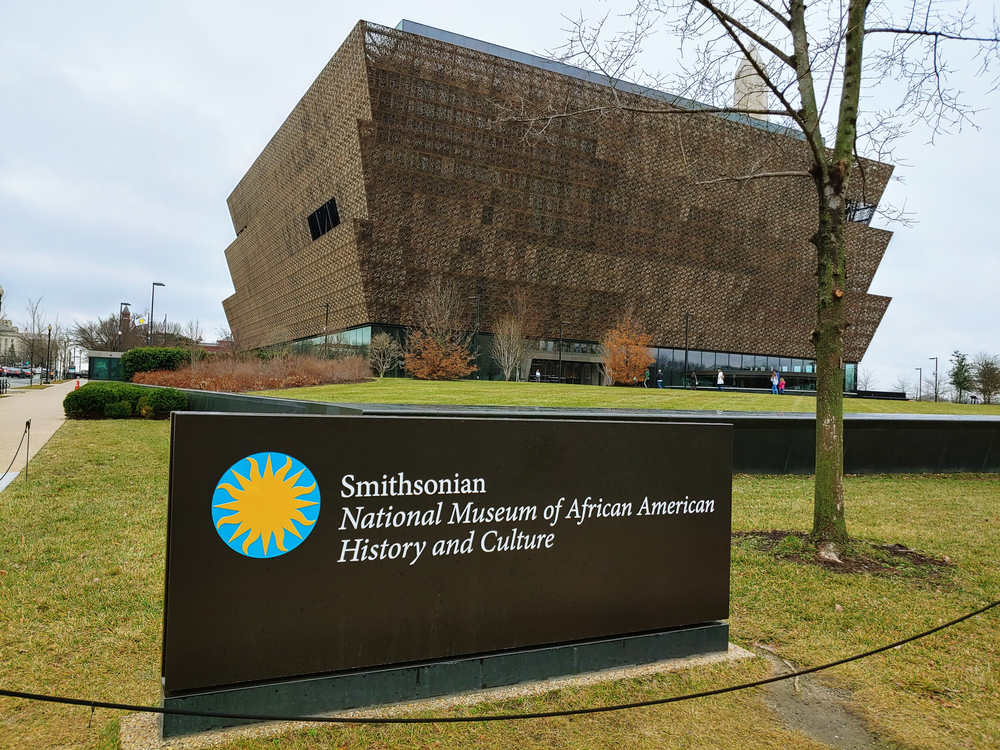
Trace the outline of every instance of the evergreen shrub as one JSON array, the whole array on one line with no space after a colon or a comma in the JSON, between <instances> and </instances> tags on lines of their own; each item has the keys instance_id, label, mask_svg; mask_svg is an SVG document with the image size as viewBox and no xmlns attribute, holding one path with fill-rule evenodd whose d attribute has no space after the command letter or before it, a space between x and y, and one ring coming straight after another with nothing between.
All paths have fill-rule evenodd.
<instances>
[{"instance_id":1,"label":"evergreen shrub","mask_svg":"<svg viewBox=\"0 0 1000 750\"><path fill-rule=\"evenodd\" d=\"M143 418L156 419L168 417L171 411L187 410L188 404L187 396L179 390L172 388L157 388L155 389L143 389L147 392L138 400L138 412Z\"/></svg>"},{"instance_id":2,"label":"evergreen shrub","mask_svg":"<svg viewBox=\"0 0 1000 750\"><path fill-rule=\"evenodd\" d=\"M77 419L127 418L134 415L146 418L166 418L172 410L179 410L187 407L187 396L180 391L170 388L150 389L128 383L116 382L91 382L79 389L70 392L64 399L64 412L68 418Z\"/></svg>"},{"instance_id":3,"label":"evergreen shrub","mask_svg":"<svg viewBox=\"0 0 1000 750\"><path fill-rule=\"evenodd\" d=\"M131 381L136 373L169 370L175 370L190 363L190 351L184 348L140 347L128 351L123 354L121 359L122 367L122 376L125 381Z\"/></svg>"},{"instance_id":4,"label":"evergreen shrub","mask_svg":"<svg viewBox=\"0 0 1000 750\"><path fill-rule=\"evenodd\" d=\"M104 405L104 414L105 418L114 419L126 419L132 416L132 407L129 402L124 400L119 402L111 402Z\"/></svg>"}]
</instances>

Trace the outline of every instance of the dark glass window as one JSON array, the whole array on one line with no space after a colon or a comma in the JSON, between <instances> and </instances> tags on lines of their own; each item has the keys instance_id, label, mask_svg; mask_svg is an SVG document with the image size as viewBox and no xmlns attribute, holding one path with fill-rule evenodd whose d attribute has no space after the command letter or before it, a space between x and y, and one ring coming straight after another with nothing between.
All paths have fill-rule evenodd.
<instances>
[{"instance_id":1,"label":"dark glass window","mask_svg":"<svg viewBox=\"0 0 1000 750\"><path fill-rule=\"evenodd\" d=\"M845 202L845 208L846 220L850 222L857 222L869 224L877 208L876 205L848 199Z\"/></svg>"},{"instance_id":2,"label":"dark glass window","mask_svg":"<svg viewBox=\"0 0 1000 750\"><path fill-rule=\"evenodd\" d=\"M328 202L318 209L308 217L308 222L313 241L317 239L334 228L339 225L340 221L336 200L331 198Z\"/></svg>"}]
</instances>

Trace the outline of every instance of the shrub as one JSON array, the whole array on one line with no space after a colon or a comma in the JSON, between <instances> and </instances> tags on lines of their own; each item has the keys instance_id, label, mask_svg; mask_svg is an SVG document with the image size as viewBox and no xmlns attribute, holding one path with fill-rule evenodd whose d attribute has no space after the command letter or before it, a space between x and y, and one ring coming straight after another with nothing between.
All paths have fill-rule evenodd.
<instances>
[{"instance_id":1,"label":"shrub","mask_svg":"<svg viewBox=\"0 0 1000 750\"><path fill-rule=\"evenodd\" d=\"M122 401L118 402L111 402L104 405L104 417L111 419L125 419L131 417L132 413L132 405L127 401Z\"/></svg>"},{"instance_id":2,"label":"shrub","mask_svg":"<svg viewBox=\"0 0 1000 750\"><path fill-rule=\"evenodd\" d=\"M77 419L125 418L135 415L141 415L150 418L162 418L168 416L170 411L185 408L187 404L186 395L174 389L158 389L154 391L131 384L118 382L93 382L69 393L64 400L64 412L68 418ZM146 407L145 414L141 408Z\"/></svg>"},{"instance_id":3,"label":"shrub","mask_svg":"<svg viewBox=\"0 0 1000 750\"><path fill-rule=\"evenodd\" d=\"M139 399L138 406L140 416L150 419L168 417L171 411L177 411L186 409L188 404L187 396L178 390L171 388L158 388L147 392Z\"/></svg>"},{"instance_id":4,"label":"shrub","mask_svg":"<svg viewBox=\"0 0 1000 750\"><path fill-rule=\"evenodd\" d=\"M175 370L190 362L190 353L186 348L172 348L139 347L125 352L121 357L123 379L130 382L136 373L164 370Z\"/></svg>"}]
</instances>

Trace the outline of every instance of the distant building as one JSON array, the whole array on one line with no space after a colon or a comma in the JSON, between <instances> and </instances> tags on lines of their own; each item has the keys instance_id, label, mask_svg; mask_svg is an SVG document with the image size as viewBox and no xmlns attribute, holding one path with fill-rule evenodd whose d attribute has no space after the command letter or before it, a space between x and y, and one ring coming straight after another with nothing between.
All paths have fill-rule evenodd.
<instances>
[{"instance_id":1,"label":"distant building","mask_svg":"<svg viewBox=\"0 0 1000 750\"><path fill-rule=\"evenodd\" d=\"M609 80L580 69L404 20L395 30L360 21L231 194L228 203L237 237L225 252L236 292L223 302L232 331L247 348L294 342L303 347L326 345L326 324L338 345L363 347L377 330L404 331L412 324L416 296L437 277L454 282L469 299L468 326L474 328L478 303L481 352L489 352L491 322L514 292L528 295L533 315L529 333L536 345L528 371L581 383L598 382L596 343L630 309L652 335L656 365L667 383L678 383L685 371L728 371L727 385L767 386L771 370L782 371L790 389L813 387L816 373L810 336L816 320L815 187L803 178L750 182L706 182L720 176L746 174L763 162L773 171L800 171L809 162L801 134L767 121L732 115L675 117L637 113L556 119L541 142L525 139L522 124L498 122L496 102L518 96L540 101L587 102L607 96ZM867 291L892 234L868 225L893 168L864 160L863 177L853 180L847 232L848 281L844 293L850 324L845 336L846 386L854 390L856 369L890 301ZM621 96L628 105L698 109L702 104L626 85ZM743 100L767 106L745 60L734 91ZM499 377L499 368L483 354L479 377Z\"/></svg>"},{"instance_id":2,"label":"distant building","mask_svg":"<svg viewBox=\"0 0 1000 750\"><path fill-rule=\"evenodd\" d=\"M23 356L22 351L23 347L19 334L19 329L8 319L0 319L0 363L8 366L21 362Z\"/></svg>"}]
</instances>

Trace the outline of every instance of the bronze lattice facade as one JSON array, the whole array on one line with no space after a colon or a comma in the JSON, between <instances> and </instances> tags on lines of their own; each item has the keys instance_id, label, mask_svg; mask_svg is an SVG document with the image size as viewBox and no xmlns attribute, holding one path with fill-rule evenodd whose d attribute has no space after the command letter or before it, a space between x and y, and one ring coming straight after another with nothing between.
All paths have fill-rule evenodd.
<instances>
[{"instance_id":1,"label":"bronze lattice facade","mask_svg":"<svg viewBox=\"0 0 1000 750\"><path fill-rule=\"evenodd\" d=\"M395 30L360 21L228 199L237 237L226 252L236 292L223 303L231 325L246 346L257 347L321 336L328 316L330 332L370 325L407 326L416 294L438 276L479 297L482 331L515 291L527 294L532 312L530 336L541 339L558 337L561 321L566 339L597 342L627 309L635 312L659 346L683 347L688 312L690 347L723 352L812 358L810 335L815 319L815 252L808 240L816 225L816 192L809 179L709 182L766 166L769 171L802 170L809 163L803 141L779 126L707 115L677 116L630 113L559 119L541 139L525 137L523 123L500 121L498 106L518 98L581 104L606 101L610 90L593 76L560 65L405 22ZM847 361L860 361L890 301L867 291L892 234L856 220L848 225ZM877 203L892 171L888 165L866 161L852 197L862 212ZM664 98L625 93L626 102L665 107ZM475 324L475 304L470 302L469 328Z\"/></svg>"}]
</instances>

